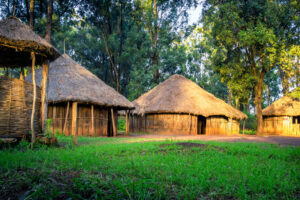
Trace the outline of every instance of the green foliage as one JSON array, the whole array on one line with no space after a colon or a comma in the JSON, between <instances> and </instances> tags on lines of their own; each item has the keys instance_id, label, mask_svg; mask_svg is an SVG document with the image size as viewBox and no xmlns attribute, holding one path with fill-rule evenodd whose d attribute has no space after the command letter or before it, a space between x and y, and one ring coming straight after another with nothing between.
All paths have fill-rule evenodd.
<instances>
[{"instance_id":1,"label":"green foliage","mask_svg":"<svg viewBox=\"0 0 300 200\"><path fill-rule=\"evenodd\" d=\"M65 145L60 148L37 149L24 151L14 150L8 150L0 151L0 197L4 199L12 198L17 199L24 195L23 198L42 199L46 198L59 199L167 199L175 198L182 199L200 199L204 198L217 199L296 199L300 185L299 164L300 147L281 147L277 145L249 143L231 143L190 141L201 145L194 147L185 147L177 144L173 141L147 142L141 143L139 139L109 138L94 138L78 137L79 146L71 146ZM71 143L71 137L59 137L60 144Z\"/></svg>"},{"instance_id":2,"label":"green foliage","mask_svg":"<svg viewBox=\"0 0 300 200\"><path fill-rule=\"evenodd\" d=\"M249 112L245 112L245 113L248 117L245 122L245 128L247 131L247 128L250 132L256 130L257 127L256 122L256 115L252 114Z\"/></svg>"},{"instance_id":3,"label":"green foliage","mask_svg":"<svg viewBox=\"0 0 300 200\"><path fill-rule=\"evenodd\" d=\"M118 131L125 132L126 128L126 121L124 117L118 117Z\"/></svg>"},{"instance_id":4,"label":"green foliage","mask_svg":"<svg viewBox=\"0 0 300 200\"><path fill-rule=\"evenodd\" d=\"M292 98L299 100L300 100L300 88L296 88L294 91L289 94Z\"/></svg>"}]
</instances>

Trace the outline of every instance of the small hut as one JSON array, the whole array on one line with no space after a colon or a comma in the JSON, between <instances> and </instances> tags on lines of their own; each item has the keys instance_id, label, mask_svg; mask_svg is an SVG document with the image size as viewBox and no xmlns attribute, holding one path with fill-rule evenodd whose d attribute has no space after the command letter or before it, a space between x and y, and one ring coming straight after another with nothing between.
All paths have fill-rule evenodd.
<instances>
[{"instance_id":1,"label":"small hut","mask_svg":"<svg viewBox=\"0 0 300 200\"><path fill-rule=\"evenodd\" d=\"M300 99L298 98L294 98L291 96L284 96L273 103L262 111L263 115L264 127L264 135L272 135L293 136L300 136Z\"/></svg>"},{"instance_id":2,"label":"small hut","mask_svg":"<svg viewBox=\"0 0 300 200\"><path fill-rule=\"evenodd\" d=\"M129 132L145 132L155 134L165 134L196 135L201 134L212 135L221 134L230 135L239 133L239 121L248 117L238 110L227 104L225 102L204 90L195 83L181 75L173 75L168 79L138 98L133 103L136 108L129 113Z\"/></svg>"},{"instance_id":3,"label":"small hut","mask_svg":"<svg viewBox=\"0 0 300 200\"><path fill-rule=\"evenodd\" d=\"M50 64L49 73L48 106L48 119L51 119L51 128L54 133L62 133L66 135L70 135L77 130L79 136L114 136L117 132L117 111L132 109L133 105L123 96L117 92L111 87L106 84L96 76L73 60L68 55L64 54ZM41 69L36 72L37 83L41 85L41 78L42 71ZM31 81L31 74L25 78Z\"/></svg>"},{"instance_id":4,"label":"small hut","mask_svg":"<svg viewBox=\"0 0 300 200\"><path fill-rule=\"evenodd\" d=\"M27 137L33 130L33 135L43 131L44 123L46 118L47 100L45 93L47 85L47 76L48 62L57 58L59 54L55 48L48 43L48 42L37 35L27 26L21 23L20 20L14 17L10 17L0 22L0 67L11 68L21 67L24 72L24 67L31 66L34 72L35 65L43 66L44 73L40 78L41 80L43 76L43 85L42 89L30 83L23 81L24 74L21 71L20 80L8 77L0 77L0 138L7 137L20 138Z\"/></svg>"}]
</instances>

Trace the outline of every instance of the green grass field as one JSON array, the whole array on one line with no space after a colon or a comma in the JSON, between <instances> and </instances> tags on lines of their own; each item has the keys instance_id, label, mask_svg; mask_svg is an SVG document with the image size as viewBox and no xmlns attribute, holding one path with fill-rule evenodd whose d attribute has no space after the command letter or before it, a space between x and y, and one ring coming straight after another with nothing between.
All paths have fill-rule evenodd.
<instances>
[{"instance_id":1,"label":"green grass field","mask_svg":"<svg viewBox=\"0 0 300 200\"><path fill-rule=\"evenodd\" d=\"M191 141L177 142L168 140L156 142L140 142L141 139L111 138L92 138L78 137L79 145L74 147L71 143L71 138L60 136L59 141L62 147L40 147L33 150L28 149L28 143L22 143L15 148L0 150L0 199L44 199L174 199L300 199L300 147L281 147L277 145L249 143L232 143Z\"/></svg>"}]
</instances>

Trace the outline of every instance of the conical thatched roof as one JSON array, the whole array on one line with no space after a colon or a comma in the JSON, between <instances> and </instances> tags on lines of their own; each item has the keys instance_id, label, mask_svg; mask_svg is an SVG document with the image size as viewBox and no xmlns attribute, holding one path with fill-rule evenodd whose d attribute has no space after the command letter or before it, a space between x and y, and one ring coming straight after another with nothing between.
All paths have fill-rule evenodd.
<instances>
[{"instance_id":1,"label":"conical thatched roof","mask_svg":"<svg viewBox=\"0 0 300 200\"><path fill-rule=\"evenodd\" d=\"M51 61L57 58L59 55L58 51L50 44L32 31L29 26L25 25L18 19L14 17L10 17L0 22L0 66L12 67L29 66L31 65L31 60L30 53L33 51L36 55L36 63L37 65L41 64L46 59Z\"/></svg>"},{"instance_id":2,"label":"conical thatched roof","mask_svg":"<svg viewBox=\"0 0 300 200\"><path fill-rule=\"evenodd\" d=\"M49 71L48 94L48 101L56 103L60 102L75 101L83 103L90 103L98 105L106 106L110 106L122 108L133 108L132 102L130 102L123 96L117 92L111 87L107 85L101 80L96 76L73 60L68 56L68 55L64 54L50 64ZM39 68L36 73L37 84L41 86L42 76L42 70L43 69ZM31 74L26 77L26 80L31 81L32 76Z\"/></svg>"},{"instance_id":3,"label":"conical thatched roof","mask_svg":"<svg viewBox=\"0 0 300 200\"><path fill-rule=\"evenodd\" d=\"M136 108L133 112L138 114L151 113L186 113L198 115L201 115L205 117L212 116L225 116L231 118L240 119L244 119L248 117L243 113L229 105L220 99L209 93L204 90L195 83L181 75L173 75L168 79L160 84L137 99L133 102Z\"/></svg>"},{"instance_id":4,"label":"conical thatched roof","mask_svg":"<svg viewBox=\"0 0 300 200\"><path fill-rule=\"evenodd\" d=\"M284 96L273 103L262 111L264 116L299 116L300 114L300 99L294 98L290 96Z\"/></svg>"}]
</instances>

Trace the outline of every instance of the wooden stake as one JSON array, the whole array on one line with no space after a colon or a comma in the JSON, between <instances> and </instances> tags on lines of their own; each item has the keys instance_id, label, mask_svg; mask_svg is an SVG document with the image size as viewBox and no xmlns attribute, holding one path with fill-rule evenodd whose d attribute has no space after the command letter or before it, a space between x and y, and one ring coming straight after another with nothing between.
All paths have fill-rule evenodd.
<instances>
[{"instance_id":1,"label":"wooden stake","mask_svg":"<svg viewBox=\"0 0 300 200\"><path fill-rule=\"evenodd\" d=\"M66 112L64 125L63 129L63 133L65 134L65 130L67 125L69 113L70 102L68 100L67 105L67 111Z\"/></svg>"},{"instance_id":2,"label":"wooden stake","mask_svg":"<svg viewBox=\"0 0 300 200\"><path fill-rule=\"evenodd\" d=\"M128 116L128 112L126 109L125 114L125 119L126 123L125 132L125 136L127 136L129 131L129 127Z\"/></svg>"},{"instance_id":3,"label":"wooden stake","mask_svg":"<svg viewBox=\"0 0 300 200\"><path fill-rule=\"evenodd\" d=\"M116 136L117 133L115 121L113 108L111 108L111 115L112 119L113 131L113 136Z\"/></svg>"},{"instance_id":4,"label":"wooden stake","mask_svg":"<svg viewBox=\"0 0 300 200\"><path fill-rule=\"evenodd\" d=\"M53 104L53 111L52 120L52 124L53 130L52 130L54 134L56 133L54 133L56 126L56 104Z\"/></svg>"},{"instance_id":5,"label":"wooden stake","mask_svg":"<svg viewBox=\"0 0 300 200\"><path fill-rule=\"evenodd\" d=\"M41 122L42 132L44 133L46 132L47 116L48 103L47 99L48 77L48 73L49 69L48 66L48 62L44 62L46 63L43 63L43 76L42 83L41 100Z\"/></svg>"},{"instance_id":6,"label":"wooden stake","mask_svg":"<svg viewBox=\"0 0 300 200\"><path fill-rule=\"evenodd\" d=\"M31 142L31 147L32 149L35 141L34 122L34 119L36 103L36 89L35 72L35 56L34 52L31 52L32 64L32 76L33 92L33 103L32 107L31 122L31 135L32 133Z\"/></svg>"},{"instance_id":7,"label":"wooden stake","mask_svg":"<svg viewBox=\"0 0 300 200\"><path fill-rule=\"evenodd\" d=\"M77 109L78 111L77 106L77 102L73 102L72 105L72 130L73 144L77 145Z\"/></svg>"},{"instance_id":8,"label":"wooden stake","mask_svg":"<svg viewBox=\"0 0 300 200\"><path fill-rule=\"evenodd\" d=\"M95 132L94 121L94 105L91 105L91 112L92 126L92 130L91 133L92 131L92 136L95 136Z\"/></svg>"}]
</instances>

